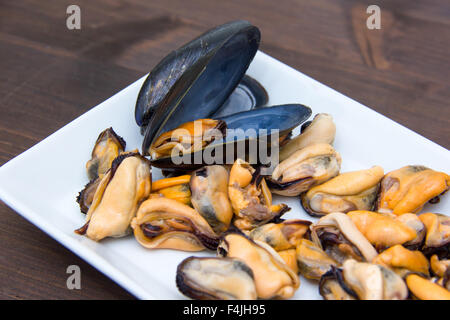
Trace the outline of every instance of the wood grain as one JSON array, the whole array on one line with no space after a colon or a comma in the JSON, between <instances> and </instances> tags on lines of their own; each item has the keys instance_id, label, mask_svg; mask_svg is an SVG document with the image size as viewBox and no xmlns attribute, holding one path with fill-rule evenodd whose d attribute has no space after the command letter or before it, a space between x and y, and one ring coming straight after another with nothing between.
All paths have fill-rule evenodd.
<instances>
[{"instance_id":1,"label":"wood grain","mask_svg":"<svg viewBox=\"0 0 450 320\"><path fill-rule=\"evenodd\" d=\"M448 57L450 42L450 2L443 0L421 1L376 1L382 10L382 30L368 30L365 25L367 15L365 10L371 1L341 0L295 0L277 1L261 0L195 1L175 0L123 0L75 1L81 7L82 29L70 31L66 27L66 9L70 2L56 0L38 1L25 0L21 1L0 1L0 131L0 164L5 163L146 73L166 54L211 27L235 19L247 19L260 28L262 33L261 50L383 114L445 147L450 148L450 61ZM132 296L1 203L0 208L0 299L126 299ZM66 285L66 267L71 264L80 265L83 275L81 290L67 290Z\"/></svg>"}]
</instances>

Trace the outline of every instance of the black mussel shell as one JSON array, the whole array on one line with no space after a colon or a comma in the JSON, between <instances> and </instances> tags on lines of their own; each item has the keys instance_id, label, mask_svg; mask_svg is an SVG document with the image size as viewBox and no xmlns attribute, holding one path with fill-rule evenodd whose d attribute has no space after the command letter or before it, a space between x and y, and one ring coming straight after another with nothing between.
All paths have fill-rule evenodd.
<instances>
[{"instance_id":1,"label":"black mussel shell","mask_svg":"<svg viewBox=\"0 0 450 320\"><path fill-rule=\"evenodd\" d=\"M248 21L233 21L210 30L176 50L172 52L162 60L158 64L150 73L144 82L138 96L135 109L135 119L137 124L141 127L146 127L161 102L178 79L194 64L201 58L216 50L229 38L243 30L250 27L255 28Z\"/></svg>"},{"instance_id":2,"label":"black mussel shell","mask_svg":"<svg viewBox=\"0 0 450 320\"><path fill-rule=\"evenodd\" d=\"M188 155L190 158L188 163L170 157L160 158L152 161L152 166L168 170L180 170L189 171L202 167L206 163L197 163L196 159L204 159L201 153L207 152L215 156L219 163L227 163L227 160L235 160L236 154L231 156L225 152L228 144L244 142L245 150L249 150L249 141L267 137L267 141L270 143L271 130L279 130L279 136L287 134L311 116L311 108L300 104L287 104L285 105L273 106L241 112L224 117L218 118L218 120L223 120L227 125L227 135L222 139L216 140L202 150ZM265 129L265 132L261 132L260 129ZM232 135L229 130L234 130ZM208 165L214 163L207 163Z\"/></svg>"},{"instance_id":3,"label":"black mussel shell","mask_svg":"<svg viewBox=\"0 0 450 320\"><path fill-rule=\"evenodd\" d=\"M247 75L246 74L236 88L222 106L212 116L212 118L222 117L230 115L236 113L250 110L261 107L267 104L269 98L266 90L259 82Z\"/></svg>"},{"instance_id":4,"label":"black mussel shell","mask_svg":"<svg viewBox=\"0 0 450 320\"><path fill-rule=\"evenodd\" d=\"M260 38L259 29L251 25L243 25L231 35L220 45L215 49L203 55L185 71L171 87L156 109L147 126L142 147L143 154L148 154L148 148L161 133L171 130L187 122L199 119L211 117L223 104L239 83L258 49Z\"/></svg>"},{"instance_id":5,"label":"black mussel shell","mask_svg":"<svg viewBox=\"0 0 450 320\"><path fill-rule=\"evenodd\" d=\"M222 106L211 116L212 118L221 117L244 111L246 111L262 107L266 105L269 99L268 94L264 87L257 81L248 75L244 75L241 81ZM141 126L141 134L145 134L146 126L147 124Z\"/></svg>"}]
</instances>

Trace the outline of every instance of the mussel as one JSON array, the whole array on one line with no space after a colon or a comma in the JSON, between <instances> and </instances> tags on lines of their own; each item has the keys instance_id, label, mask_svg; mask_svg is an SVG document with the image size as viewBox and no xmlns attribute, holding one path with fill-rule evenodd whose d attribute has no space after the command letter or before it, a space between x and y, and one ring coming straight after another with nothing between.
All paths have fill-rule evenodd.
<instances>
[{"instance_id":1,"label":"mussel","mask_svg":"<svg viewBox=\"0 0 450 320\"><path fill-rule=\"evenodd\" d=\"M152 183L152 193L149 197L158 197L160 196L176 200L187 205L191 205L191 191L189 187L190 175L183 175L179 176L173 177L157 180Z\"/></svg>"},{"instance_id":2,"label":"mussel","mask_svg":"<svg viewBox=\"0 0 450 320\"><path fill-rule=\"evenodd\" d=\"M430 266L433 273L435 275L441 278L446 276L448 273L450 277L450 259L442 259L441 261L437 255L433 255L430 259Z\"/></svg>"},{"instance_id":3,"label":"mussel","mask_svg":"<svg viewBox=\"0 0 450 320\"><path fill-rule=\"evenodd\" d=\"M334 123L331 115L324 113L320 113L314 116L314 120L303 123L301 130L301 134L296 137L291 139L280 149L280 153L279 157L280 161L284 161L288 158L298 150L302 149L312 144L321 143L332 144L334 140L336 131L336 127Z\"/></svg>"},{"instance_id":4,"label":"mussel","mask_svg":"<svg viewBox=\"0 0 450 320\"><path fill-rule=\"evenodd\" d=\"M334 266L331 266L331 269L321 276L319 283L319 292L322 297L326 300L357 300L358 298L357 294L345 283L342 270Z\"/></svg>"},{"instance_id":5,"label":"mussel","mask_svg":"<svg viewBox=\"0 0 450 320\"><path fill-rule=\"evenodd\" d=\"M430 266L425 256L419 251L415 251L409 250L402 246L398 244L384 251L377 256L373 261L373 263L382 265L387 267L391 269L395 272L402 277L411 272L414 272L429 276L429 268Z\"/></svg>"},{"instance_id":6,"label":"mussel","mask_svg":"<svg viewBox=\"0 0 450 320\"><path fill-rule=\"evenodd\" d=\"M181 262L178 266L176 277L176 283L179 290L185 295L193 299L208 300L224 299L227 300L253 300L257 298L253 272L245 262L239 259L231 258L205 258L189 257Z\"/></svg>"},{"instance_id":7,"label":"mussel","mask_svg":"<svg viewBox=\"0 0 450 320\"><path fill-rule=\"evenodd\" d=\"M319 280L324 274L331 270L332 266L337 267L339 264L335 260L330 257L317 245L311 241L306 239L301 239L299 243L296 248L296 254L297 262L300 274L309 279Z\"/></svg>"},{"instance_id":8,"label":"mussel","mask_svg":"<svg viewBox=\"0 0 450 320\"><path fill-rule=\"evenodd\" d=\"M409 290L416 299L425 300L450 300L450 291L443 287L435 283L430 280L420 276L416 274L409 274L406 278L406 282Z\"/></svg>"},{"instance_id":9,"label":"mussel","mask_svg":"<svg viewBox=\"0 0 450 320\"><path fill-rule=\"evenodd\" d=\"M110 168L113 161L117 156L125 150L126 143L124 139L116 134L112 128L112 126L99 134L91 154L91 159L86 164L86 169L88 177L90 180L79 193L76 200L79 204L81 212L86 214L93 201L95 192L101 180L105 174Z\"/></svg>"},{"instance_id":10,"label":"mussel","mask_svg":"<svg viewBox=\"0 0 450 320\"><path fill-rule=\"evenodd\" d=\"M120 237L129 233L131 221L135 215L142 201L146 199L150 193L151 187L151 171L149 161L137 153L129 152L131 153L124 153L114 160L109 171L103 177L95 193L92 204L89 209L86 216L86 224L75 232L85 235L93 240L98 241L106 237Z\"/></svg>"},{"instance_id":11,"label":"mussel","mask_svg":"<svg viewBox=\"0 0 450 320\"><path fill-rule=\"evenodd\" d=\"M282 251L277 251L278 254L289 268L296 274L300 273L299 272L296 255L296 249L292 248L291 249L281 250Z\"/></svg>"},{"instance_id":12,"label":"mussel","mask_svg":"<svg viewBox=\"0 0 450 320\"><path fill-rule=\"evenodd\" d=\"M225 134L226 124L223 120L203 119L197 120L185 123L173 130L166 132L158 137L152 144L149 149L149 153L153 160L157 160L161 158L166 158L186 153L193 153L201 150L212 142L218 137L220 140Z\"/></svg>"},{"instance_id":13,"label":"mussel","mask_svg":"<svg viewBox=\"0 0 450 320\"><path fill-rule=\"evenodd\" d=\"M273 172L271 177L267 182L272 192L278 194L286 196L296 196L308 190L313 186L321 184L338 175L340 170L341 160L339 153L335 151L331 145L323 143L319 143L310 145L295 152L277 166Z\"/></svg>"},{"instance_id":14,"label":"mussel","mask_svg":"<svg viewBox=\"0 0 450 320\"><path fill-rule=\"evenodd\" d=\"M421 244L425 234L425 227L418 217L414 214L407 214L397 217L369 211L352 211L347 213L347 215L353 222L361 233L367 238L369 242L377 248L377 250L383 250L389 247L400 244L410 248L418 248L420 244Z\"/></svg>"},{"instance_id":15,"label":"mussel","mask_svg":"<svg viewBox=\"0 0 450 320\"><path fill-rule=\"evenodd\" d=\"M243 235L235 233L229 233L222 238L217 250L219 256L239 259L245 262L246 264L253 272L256 288L257 296L262 299L281 298L289 298L293 296L300 283L299 279L295 272L288 266L273 248L263 242L255 241L249 239Z\"/></svg>"},{"instance_id":16,"label":"mussel","mask_svg":"<svg viewBox=\"0 0 450 320\"><path fill-rule=\"evenodd\" d=\"M194 93L190 99L199 98L198 90L205 90L205 97L210 97L204 101L199 100L198 108L190 112L198 114L182 122L190 121L211 116L225 101L238 84L258 49L260 38L260 33L257 27L253 26L248 21L233 21L210 30L201 35L168 55L155 66L144 82L138 96L135 109L135 119L137 124L145 130L154 117L161 109L166 107L166 97L175 95L179 92L184 92L190 87L192 82L196 81L197 86L188 90ZM217 77L210 77L213 72ZM209 70L204 70L207 66Z\"/></svg>"},{"instance_id":17,"label":"mussel","mask_svg":"<svg viewBox=\"0 0 450 320\"><path fill-rule=\"evenodd\" d=\"M172 249L186 251L200 251L206 249L215 250L218 243L218 237L203 217L194 209L176 200L161 197L148 199L141 204L135 218L131 222L135 237L140 244L145 247L150 249L159 248Z\"/></svg>"},{"instance_id":18,"label":"mussel","mask_svg":"<svg viewBox=\"0 0 450 320\"><path fill-rule=\"evenodd\" d=\"M358 262L351 259L346 261L345 261L342 267L343 271L343 277L345 282L357 295L360 300L405 300L408 296L408 289L403 279L391 270L380 265L362 262Z\"/></svg>"},{"instance_id":19,"label":"mussel","mask_svg":"<svg viewBox=\"0 0 450 320\"><path fill-rule=\"evenodd\" d=\"M236 216L234 222L235 226L242 230L248 230L269 222L279 217L290 209L284 204L273 205L271 193L264 179L260 174L259 168L255 169L248 163L241 159L237 159L231 169L228 187L228 193L231 203L233 211Z\"/></svg>"},{"instance_id":20,"label":"mussel","mask_svg":"<svg viewBox=\"0 0 450 320\"><path fill-rule=\"evenodd\" d=\"M309 227L312 223L310 221L297 219L291 219L276 223L270 223L257 227L250 231L249 236L251 239L265 242L277 251L293 249L298 245L305 235L309 233Z\"/></svg>"},{"instance_id":21,"label":"mussel","mask_svg":"<svg viewBox=\"0 0 450 320\"><path fill-rule=\"evenodd\" d=\"M319 292L325 299L330 300L405 300L408 296L408 290L406 285L402 278L389 269L383 266L369 263L355 261L350 259L345 261L341 269L333 267L330 271L323 275L319 284Z\"/></svg>"},{"instance_id":22,"label":"mussel","mask_svg":"<svg viewBox=\"0 0 450 320\"><path fill-rule=\"evenodd\" d=\"M80 211L85 214L87 213L93 201L95 193L101 181L101 180L98 176L98 178L92 180L88 183L85 186L79 193L76 199L76 200L80 207Z\"/></svg>"},{"instance_id":23,"label":"mussel","mask_svg":"<svg viewBox=\"0 0 450 320\"><path fill-rule=\"evenodd\" d=\"M123 138L117 135L111 127L110 127L99 134L94 147L92 151L91 159L86 163L86 168L88 177L90 181L91 181L99 177L102 178L104 175L110 168L113 161L119 154L125 150L126 144Z\"/></svg>"},{"instance_id":24,"label":"mussel","mask_svg":"<svg viewBox=\"0 0 450 320\"><path fill-rule=\"evenodd\" d=\"M179 170L190 171L206 165L219 164L232 164L238 157L245 158L250 154L249 161L255 163L270 164L272 154L268 154L273 148L278 147L280 138L288 134L311 115L311 111L308 107L298 104L288 104L268 107L242 112L215 119L197 119L191 122L184 123L167 131L157 131L153 137L147 136L148 140L144 142L144 150L152 155L152 166L168 170ZM174 117L172 113L166 121L172 123Z\"/></svg>"},{"instance_id":25,"label":"mussel","mask_svg":"<svg viewBox=\"0 0 450 320\"><path fill-rule=\"evenodd\" d=\"M450 185L450 176L443 172L438 172L423 166L414 165L410 165L388 173L381 182L380 192L376 204L376 211L381 212L393 213L397 215L405 213L418 213L426 202L435 203L439 201L439 196L447 191Z\"/></svg>"},{"instance_id":26,"label":"mussel","mask_svg":"<svg viewBox=\"0 0 450 320\"><path fill-rule=\"evenodd\" d=\"M370 169L343 173L328 181L312 188L308 192L301 194L301 203L306 212L313 216L322 216L332 212L347 212L357 210L370 210L373 208L379 187L379 183L383 176L383 169L379 166L375 166Z\"/></svg>"},{"instance_id":27,"label":"mussel","mask_svg":"<svg viewBox=\"0 0 450 320\"><path fill-rule=\"evenodd\" d=\"M354 259L360 261L371 261L377 256L377 252L370 242L363 235L352 221L349 216L343 213L331 213L323 217L318 221L310 226L311 232L311 237L314 243L320 247L332 258L336 261L341 264L348 259Z\"/></svg>"},{"instance_id":28,"label":"mussel","mask_svg":"<svg viewBox=\"0 0 450 320\"><path fill-rule=\"evenodd\" d=\"M219 234L227 230L231 222L233 215L230 201L228 197L228 183L229 175L227 170L223 166L215 165L210 166L206 166L193 172L190 181L190 189L192 193L191 201L194 207L205 219L217 234Z\"/></svg>"},{"instance_id":29,"label":"mussel","mask_svg":"<svg viewBox=\"0 0 450 320\"><path fill-rule=\"evenodd\" d=\"M450 217L445 215L432 213L425 213L418 216L421 221L422 221L426 228L426 232L425 241L422 250L426 256L430 256L436 254L442 259L450 259Z\"/></svg>"}]
</instances>

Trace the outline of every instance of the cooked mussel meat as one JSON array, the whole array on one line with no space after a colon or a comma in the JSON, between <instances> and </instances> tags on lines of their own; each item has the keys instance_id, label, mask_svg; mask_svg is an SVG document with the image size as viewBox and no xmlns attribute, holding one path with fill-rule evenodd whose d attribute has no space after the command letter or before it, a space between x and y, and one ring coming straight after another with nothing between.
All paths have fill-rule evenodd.
<instances>
[{"instance_id":1,"label":"cooked mussel meat","mask_svg":"<svg viewBox=\"0 0 450 320\"><path fill-rule=\"evenodd\" d=\"M264 179L260 174L259 170L254 168L248 163L241 159L237 159L231 169L228 187L228 192L234 214L236 215L234 225L242 230L248 230L269 222L285 213L289 208L284 204L273 205L271 193Z\"/></svg>"},{"instance_id":2,"label":"cooked mussel meat","mask_svg":"<svg viewBox=\"0 0 450 320\"><path fill-rule=\"evenodd\" d=\"M151 171L149 161L137 153L129 152L131 153L124 153L114 160L109 171L104 176L100 182L94 196L93 201L86 215L86 224L75 232L85 235L93 240L98 241L106 237L120 237L125 235L129 232L130 222L135 215L141 202L149 196L151 188Z\"/></svg>"},{"instance_id":3,"label":"cooked mussel meat","mask_svg":"<svg viewBox=\"0 0 450 320\"><path fill-rule=\"evenodd\" d=\"M405 213L417 213L421 210L425 203L429 202L434 203L439 201L439 196L449 189L450 181L450 176L443 172L438 172L423 166L414 165L410 165L388 173L381 182L380 193L377 200L377 206L376 211L392 213L399 215Z\"/></svg>"},{"instance_id":4,"label":"cooked mussel meat","mask_svg":"<svg viewBox=\"0 0 450 320\"><path fill-rule=\"evenodd\" d=\"M152 183L152 193L149 197L164 197L176 200L187 205L191 205L191 191L189 187L190 175L182 175L180 176L173 177L157 180Z\"/></svg>"},{"instance_id":5,"label":"cooked mussel meat","mask_svg":"<svg viewBox=\"0 0 450 320\"><path fill-rule=\"evenodd\" d=\"M343 275L342 269L338 268L334 266L331 266L331 269L321 276L319 283L319 292L322 297L326 300L357 300L358 298L357 294L349 287L347 285L344 280Z\"/></svg>"},{"instance_id":6,"label":"cooked mussel meat","mask_svg":"<svg viewBox=\"0 0 450 320\"><path fill-rule=\"evenodd\" d=\"M307 146L295 152L277 166L273 172L271 177L267 182L272 192L278 194L286 196L296 196L308 190L313 186L321 184L338 175L340 170L341 160L339 153L335 151L331 145L324 143L320 143Z\"/></svg>"},{"instance_id":7,"label":"cooked mussel meat","mask_svg":"<svg viewBox=\"0 0 450 320\"><path fill-rule=\"evenodd\" d=\"M412 294L414 298L422 300L450 300L450 291L428 279L427 279L416 274L410 274L406 276L406 281L408 288Z\"/></svg>"},{"instance_id":8,"label":"cooked mussel meat","mask_svg":"<svg viewBox=\"0 0 450 320\"><path fill-rule=\"evenodd\" d=\"M347 213L347 215L353 222L361 233L367 238L369 242L379 250L383 250L394 245L401 244L411 248L417 248L421 244L425 234L425 227L418 217L414 214L406 214L402 216L395 216L368 211L352 211Z\"/></svg>"},{"instance_id":9,"label":"cooked mussel meat","mask_svg":"<svg viewBox=\"0 0 450 320\"><path fill-rule=\"evenodd\" d=\"M192 194L191 202L196 210L202 215L217 234L219 234L227 230L231 222L233 215L230 201L228 197L228 183L229 175L227 170L223 166L215 165L210 166L206 166L193 172L190 181L190 187Z\"/></svg>"},{"instance_id":10,"label":"cooked mussel meat","mask_svg":"<svg viewBox=\"0 0 450 320\"><path fill-rule=\"evenodd\" d=\"M315 244L321 248L332 258L341 264L348 259L355 259L359 261L372 261L377 255L377 251L358 229L349 216L343 213L331 213L323 217L318 221L310 226L311 232L311 238Z\"/></svg>"},{"instance_id":11,"label":"cooked mussel meat","mask_svg":"<svg viewBox=\"0 0 450 320\"><path fill-rule=\"evenodd\" d=\"M450 217L445 215L432 213L425 213L418 216L421 221L422 221L426 228L426 232L425 241L422 250L426 256L430 256L434 254L438 255L440 259L450 259Z\"/></svg>"},{"instance_id":12,"label":"cooked mussel meat","mask_svg":"<svg viewBox=\"0 0 450 320\"><path fill-rule=\"evenodd\" d=\"M223 257L236 258L242 260L253 272L256 287L257 295L260 299L283 298L289 298L293 296L300 283L299 279L295 272L288 266L273 248L263 242L253 241L241 234L233 233L229 233L223 237L218 247L218 254Z\"/></svg>"},{"instance_id":13,"label":"cooked mussel meat","mask_svg":"<svg viewBox=\"0 0 450 320\"><path fill-rule=\"evenodd\" d=\"M310 221L297 219L289 219L291 220L286 220L276 223L268 223L258 227L250 231L249 236L251 239L265 242L277 251L286 250L294 248L298 245L304 236L309 233L309 227L312 223Z\"/></svg>"},{"instance_id":14,"label":"cooked mussel meat","mask_svg":"<svg viewBox=\"0 0 450 320\"><path fill-rule=\"evenodd\" d=\"M402 246L398 244L393 246L379 254L373 261L373 263L379 264L389 268L396 272L396 273L402 277L408 273L413 272L419 273L429 277L429 268L430 266L425 256L419 251L415 251L409 250Z\"/></svg>"},{"instance_id":15,"label":"cooked mussel meat","mask_svg":"<svg viewBox=\"0 0 450 320\"><path fill-rule=\"evenodd\" d=\"M97 139L94 147L92 151L91 158L86 164L86 168L88 177L90 181L94 180L98 177L102 178L106 171L110 168L113 161L119 154L125 150L126 143L125 143L124 139L117 135L111 127L101 132Z\"/></svg>"},{"instance_id":16,"label":"cooked mussel meat","mask_svg":"<svg viewBox=\"0 0 450 320\"><path fill-rule=\"evenodd\" d=\"M131 222L135 237L140 244L145 247L151 249L159 248L172 249L186 251L200 251L206 249L216 250L218 242L218 238L205 219L194 209L178 201L162 197L157 198L151 198L143 202L139 208L135 218Z\"/></svg>"},{"instance_id":17,"label":"cooked mussel meat","mask_svg":"<svg viewBox=\"0 0 450 320\"><path fill-rule=\"evenodd\" d=\"M357 295L360 300L405 300L408 296L408 289L403 279L391 270L383 266L364 262L358 262L351 259L344 262L342 269L343 269L343 277L345 282Z\"/></svg>"},{"instance_id":18,"label":"cooked mussel meat","mask_svg":"<svg viewBox=\"0 0 450 320\"><path fill-rule=\"evenodd\" d=\"M239 259L233 258L205 258L189 257L181 262L177 268L176 283L179 290L185 295L193 299L208 300L224 299L227 300L253 300L257 298L253 272L245 262Z\"/></svg>"},{"instance_id":19,"label":"cooked mussel meat","mask_svg":"<svg viewBox=\"0 0 450 320\"><path fill-rule=\"evenodd\" d=\"M320 247L311 241L306 239L301 239L299 243L296 248L296 254L297 262L300 274L309 279L318 280L334 266L338 266L337 262L326 254Z\"/></svg>"},{"instance_id":20,"label":"cooked mussel meat","mask_svg":"<svg viewBox=\"0 0 450 320\"><path fill-rule=\"evenodd\" d=\"M347 212L357 210L372 210L379 187L379 183L383 176L383 169L379 166L375 166L370 169L343 173L328 181L312 188L307 192L301 195L301 203L304 209L312 216L320 216L328 214L332 212Z\"/></svg>"},{"instance_id":21,"label":"cooked mussel meat","mask_svg":"<svg viewBox=\"0 0 450 320\"><path fill-rule=\"evenodd\" d=\"M301 134L290 140L281 148L279 157L281 162L285 160L298 150L302 149L312 144L321 143L332 144L334 140L336 131L336 127L334 123L331 115L324 113L318 113L311 122L305 122L302 127Z\"/></svg>"},{"instance_id":22,"label":"cooked mussel meat","mask_svg":"<svg viewBox=\"0 0 450 320\"><path fill-rule=\"evenodd\" d=\"M296 274L298 274L299 271L296 256L296 249L292 248L293 249L289 249L278 251L277 252L278 254L289 268Z\"/></svg>"},{"instance_id":23,"label":"cooked mussel meat","mask_svg":"<svg viewBox=\"0 0 450 320\"><path fill-rule=\"evenodd\" d=\"M443 277L450 271L450 259L441 259L436 255L432 255L430 259L430 266L433 273L435 275L442 278Z\"/></svg>"},{"instance_id":24,"label":"cooked mussel meat","mask_svg":"<svg viewBox=\"0 0 450 320\"><path fill-rule=\"evenodd\" d=\"M176 156L180 154L197 152L202 149L213 141L218 137L220 138L225 134L226 126L225 122L220 120L204 119L200 119L191 122L185 123L173 130L166 132L160 136L156 140L150 147L150 155L154 161L155 160L164 157Z\"/></svg>"}]
</instances>

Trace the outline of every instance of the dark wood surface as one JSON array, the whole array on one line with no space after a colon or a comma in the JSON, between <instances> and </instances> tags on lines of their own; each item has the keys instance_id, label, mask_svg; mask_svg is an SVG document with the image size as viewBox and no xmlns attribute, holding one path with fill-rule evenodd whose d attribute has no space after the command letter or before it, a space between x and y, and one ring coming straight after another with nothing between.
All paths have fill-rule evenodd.
<instances>
[{"instance_id":1,"label":"dark wood surface","mask_svg":"<svg viewBox=\"0 0 450 320\"><path fill-rule=\"evenodd\" d=\"M450 59L450 4L449 0L423 1L375 1L382 9L381 30L367 30L366 25L366 7L373 1L331 0L297 1L243 0L211 1L162 0L38 1L5 1L0 1L0 164L5 163L146 73L166 54L211 27L235 19L247 19L260 28L262 33L261 50L417 132L445 147L450 148ZM0 202L0 299L131 299L131 295ZM78 4L81 9L81 30L67 30L66 25L66 9L69 4ZM68 290L66 268L72 264L79 265L82 271L82 290Z\"/></svg>"}]
</instances>

